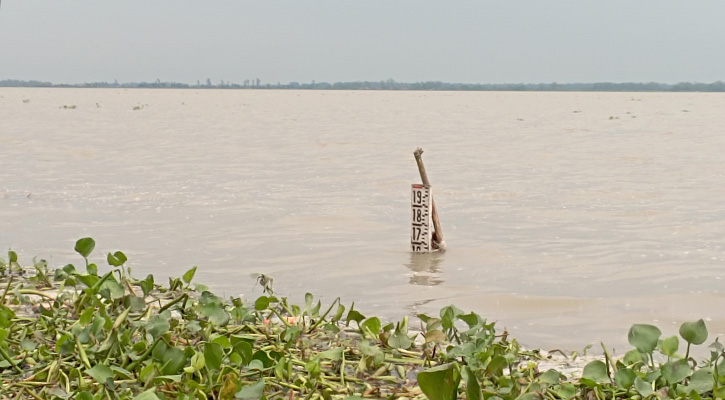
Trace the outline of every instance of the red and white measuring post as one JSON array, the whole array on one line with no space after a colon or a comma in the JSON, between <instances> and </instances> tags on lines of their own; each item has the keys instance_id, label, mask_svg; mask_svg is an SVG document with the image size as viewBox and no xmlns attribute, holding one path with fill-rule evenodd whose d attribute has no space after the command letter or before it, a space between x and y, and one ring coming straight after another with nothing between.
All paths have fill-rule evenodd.
<instances>
[{"instance_id":1,"label":"red and white measuring post","mask_svg":"<svg viewBox=\"0 0 725 400\"><path fill-rule=\"evenodd\" d=\"M412 214L411 237L411 250L414 252L430 252L432 249L432 232L431 228L432 224L431 218L432 212L432 203L431 190L430 186L419 184L413 184L411 188L411 204Z\"/></svg>"}]
</instances>

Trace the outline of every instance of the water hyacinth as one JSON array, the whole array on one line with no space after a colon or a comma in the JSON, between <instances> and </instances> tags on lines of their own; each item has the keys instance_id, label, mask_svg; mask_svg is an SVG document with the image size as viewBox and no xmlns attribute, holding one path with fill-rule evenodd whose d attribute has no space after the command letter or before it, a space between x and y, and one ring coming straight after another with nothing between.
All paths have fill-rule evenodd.
<instances>
[{"instance_id":1,"label":"water hyacinth","mask_svg":"<svg viewBox=\"0 0 725 400\"><path fill-rule=\"evenodd\" d=\"M701 345L708 339L707 329L703 320L683 323L679 335L688 344L685 356L679 355L679 337L660 339L661 331L652 325L633 325L628 337L634 348L618 359L614 359L603 344L604 358L590 361L577 377L552 369L543 370L546 352L526 350L484 318L449 305L436 316L418 315L413 332L409 318L391 324L344 305L339 298L325 306L308 293L301 307L274 293L270 276L256 276L266 292L251 303L240 298L223 299L193 281L197 268L192 268L179 278L170 278L167 286L156 283L152 275L137 280L124 265L129 258L121 251L107 254L108 272L101 274L98 266L90 261L96 243L90 238L79 239L75 248L84 261L84 269L69 265L51 270L42 259L30 268L22 268L13 250L0 264L0 399L72 399L319 399L396 398L419 399L500 399L683 398L704 399L725 397L725 350L717 338L710 346L711 358L698 363L689 356L690 345Z\"/></svg>"}]
</instances>

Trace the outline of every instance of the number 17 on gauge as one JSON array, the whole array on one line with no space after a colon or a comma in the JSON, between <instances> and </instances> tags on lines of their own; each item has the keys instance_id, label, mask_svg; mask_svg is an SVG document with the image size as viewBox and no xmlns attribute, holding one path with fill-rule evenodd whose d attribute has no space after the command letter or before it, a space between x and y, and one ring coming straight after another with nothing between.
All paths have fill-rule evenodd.
<instances>
[{"instance_id":1,"label":"number 17 on gauge","mask_svg":"<svg viewBox=\"0 0 725 400\"><path fill-rule=\"evenodd\" d=\"M431 187L420 184L413 184L411 190L411 207L412 213L411 236L411 248L413 252L431 252L431 197Z\"/></svg>"}]
</instances>

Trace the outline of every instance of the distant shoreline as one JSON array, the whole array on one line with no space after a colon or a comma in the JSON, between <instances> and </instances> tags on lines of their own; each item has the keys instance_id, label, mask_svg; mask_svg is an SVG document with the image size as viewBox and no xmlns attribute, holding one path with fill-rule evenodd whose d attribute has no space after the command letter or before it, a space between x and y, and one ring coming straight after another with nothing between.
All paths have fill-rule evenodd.
<instances>
[{"instance_id":1,"label":"distant shoreline","mask_svg":"<svg viewBox=\"0 0 725 400\"><path fill-rule=\"evenodd\" d=\"M51 82L33 80L29 81L7 79L0 81L0 87L33 87L56 88L110 88L209 89L266 90L357 90L366 91L375 90L398 91L487 91L574 92L725 92L725 81L709 83L685 82L670 84L652 82L646 83L637 83L633 82L623 83L602 82L594 83L518 83L492 84L449 83L437 81L417 82L412 83L398 82L391 79L378 81L335 82L336 83L320 82L303 83L293 82L282 84L263 83L259 80L246 80L241 84L221 81L218 85L208 80L204 83L191 84L172 82L163 82L159 80L152 82L136 82L120 83L98 82L74 84L55 84Z\"/></svg>"}]
</instances>

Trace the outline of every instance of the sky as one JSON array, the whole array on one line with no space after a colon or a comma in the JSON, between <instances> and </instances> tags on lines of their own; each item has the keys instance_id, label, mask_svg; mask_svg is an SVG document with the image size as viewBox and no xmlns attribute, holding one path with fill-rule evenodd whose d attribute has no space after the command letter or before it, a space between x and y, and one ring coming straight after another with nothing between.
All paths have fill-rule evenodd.
<instances>
[{"instance_id":1,"label":"sky","mask_svg":"<svg viewBox=\"0 0 725 400\"><path fill-rule=\"evenodd\" d=\"M361 81L393 79L402 82L440 81L462 83L687 82L709 83L725 79L725 0L463 0L459 1L397 0L312 0L308 1L248 0L134 0L112 1L84 0L0 0L0 79L41 80L55 83L168 81L194 84L198 81L242 83L247 79L260 79L262 83Z\"/></svg>"}]
</instances>

